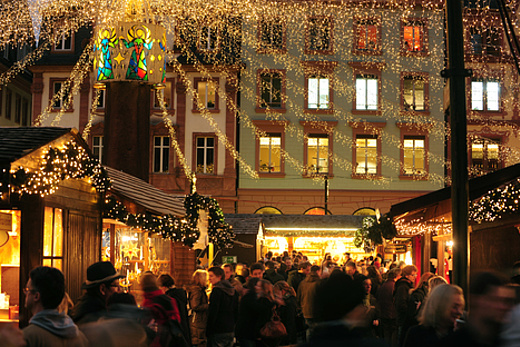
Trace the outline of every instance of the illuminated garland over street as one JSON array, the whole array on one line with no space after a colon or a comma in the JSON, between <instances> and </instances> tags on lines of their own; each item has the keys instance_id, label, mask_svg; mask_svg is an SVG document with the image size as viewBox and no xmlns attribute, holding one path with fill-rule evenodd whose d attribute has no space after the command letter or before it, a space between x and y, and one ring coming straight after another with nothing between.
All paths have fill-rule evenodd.
<instances>
[{"instance_id":1,"label":"illuminated garland over street","mask_svg":"<svg viewBox=\"0 0 520 347\"><path fill-rule=\"evenodd\" d=\"M507 215L517 214L519 210L520 194L520 181L517 179L503 187L497 188L493 190L470 205L469 216L471 220L479 224L483 222L492 222L498 219L500 219Z\"/></svg>"},{"instance_id":2,"label":"illuminated garland over street","mask_svg":"<svg viewBox=\"0 0 520 347\"><path fill-rule=\"evenodd\" d=\"M147 213L132 214L127 211L126 207L113 196L106 196L103 208L104 217L118 220L129 226L157 234L172 241L181 242L190 247L197 241L200 235L197 225L200 209L208 210L208 230L209 242L213 243L216 249L227 247L232 247L235 236L231 226L224 221L224 215L215 199L201 196L197 192L185 197L186 218L180 218L172 215L158 216ZM37 194L43 197L54 193L58 188L60 182L67 179L76 179L89 178L91 184L99 193L106 194L110 189L110 180L106 171L96 159L91 158L84 148L71 141L61 149L51 147L42 155L39 167L33 172L21 167L10 173L9 184L5 185L0 184L0 199L8 190L15 194Z\"/></svg>"}]
</instances>

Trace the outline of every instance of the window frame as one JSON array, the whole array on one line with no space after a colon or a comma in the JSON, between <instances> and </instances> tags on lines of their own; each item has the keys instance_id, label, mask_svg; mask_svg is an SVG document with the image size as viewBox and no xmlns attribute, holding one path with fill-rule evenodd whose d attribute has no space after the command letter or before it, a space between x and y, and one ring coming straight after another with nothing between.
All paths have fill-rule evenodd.
<instances>
[{"instance_id":1,"label":"window frame","mask_svg":"<svg viewBox=\"0 0 520 347\"><path fill-rule=\"evenodd\" d=\"M504 98L503 93L504 87L502 79L498 78L490 77L483 78L476 76L470 78L469 83L469 110L472 112L482 113L499 114L503 113L503 102ZM490 82L497 82L499 86L499 93L498 98L499 110L488 110L487 84ZM483 87L482 100L483 106L482 110L477 109L473 109L473 83L478 81L483 82Z\"/></svg>"},{"instance_id":2,"label":"window frame","mask_svg":"<svg viewBox=\"0 0 520 347\"><path fill-rule=\"evenodd\" d=\"M192 165L194 172L198 177L200 175L205 176L217 176L218 171L218 138L215 133L207 132L197 132L192 134L192 140L193 138L192 145ZM213 173L197 172L197 149L199 148L197 144L197 138L213 138L214 143L213 150ZM205 150L205 156L207 154ZM205 149L208 147L204 147Z\"/></svg>"},{"instance_id":3,"label":"window frame","mask_svg":"<svg viewBox=\"0 0 520 347\"><path fill-rule=\"evenodd\" d=\"M75 34L74 32L70 32L68 36L68 39L70 39L70 48L61 48L62 44L68 40L65 38L65 34L61 35L57 42L55 42L52 46L51 52L57 54L69 54L75 51ZM59 43L60 47L57 46L57 43ZM56 35L56 31L55 29L55 33Z\"/></svg>"},{"instance_id":4,"label":"window frame","mask_svg":"<svg viewBox=\"0 0 520 347\"><path fill-rule=\"evenodd\" d=\"M65 223L67 211L65 208L52 206L53 205L44 205L44 219L42 249L42 265L47 266L55 267L63 271L65 266L66 243L65 241L66 225ZM51 237L52 241L51 250L51 255L45 255L45 237L47 230L44 225L46 225L45 220L47 209L52 209L52 224ZM61 255L54 255L55 240L57 239L55 233L56 229L55 228L56 213L57 209L61 211L61 230L62 234L61 241ZM61 266L56 266L55 260L61 263Z\"/></svg>"},{"instance_id":5,"label":"window frame","mask_svg":"<svg viewBox=\"0 0 520 347\"><path fill-rule=\"evenodd\" d=\"M396 124L400 131L400 171L399 180L429 180L429 139L430 131L432 128L432 124L420 123L410 123L400 122ZM420 137L424 139L424 168L425 174L406 174L404 168L404 141L406 137Z\"/></svg>"},{"instance_id":6,"label":"window frame","mask_svg":"<svg viewBox=\"0 0 520 347\"><path fill-rule=\"evenodd\" d=\"M206 82L210 82L214 83L215 87L215 108L198 109L198 102L197 97L193 94L193 107L192 112L197 113L205 112L216 113L220 113L219 104L220 77L205 78L199 77L194 77L194 90L198 92L199 83ZM207 99L206 104L207 106ZM206 90L207 93L207 87Z\"/></svg>"},{"instance_id":7,"label":"window frame","mask_svg":"<svg viewBox=\"0 0 520 347\"><path fill-rule=\"evenodd\" d=\"M382 115L382 81L381 79L382 75L382 71L386 65L385 63L357 62L349 62L350 67L352 68L353 76L353 88L352 111L351 111L353 115ZM356 88L358 75L369 75L376 76L378 81L377 110L360 110L356 109L357 99L357 92Z\"/></svg>"},{"instance_id":8,"label":"window frame","mask_svg":"<svg viewBox=\"0 0 520 347\"><path fill-rule=\"evenodd\" d=\"M306 113L319 114L333 114L334 110L334 70L338 63L339 62L325 62L307 61L302 63L304 71L304 109ZM329 99L327 108L309 108L309 79L314 76L318 76L327 78L329 82L329 89L328 93Z\"/></svg>"},{"instance_id":9,"label":"window frame","mask_svg":"<svg viewBox=\"0 0 520 347\"><path fill-rule=\"evenodd\" d=\"M171 139L169 135L157 134L152 134L152 162L151 160L152 168L152 174L168 174L172 172L171 158L172 152L170 149L172 145ZM160 156L159 163L159 169L160 170L156 171L156 156L155 158L156 149L159 149ZM162 138L161 142L159 146L156 146L155 141L156 138ZM168 146L165 146L163 139L168 137ZM164 164L166 160L167 166L167 170L164 170ZM167 149L167 154L165 159L165 149Z\"/></svg>"},{"instance_id":10,"label":"window frame","mask_svg":"<svg viewBox=\"0 0 520 347\"><path fill-rule=\"evenodd\" d=\"M386 122L348 122L352 129L352 137L353 141L352 146L352 172L351 177L354 179L363 179L382 178L382 141L381 136L383 128L386 126ZM376 151L377 155L376 174L360 174L356 172L357 166L357 145L356 140L358 136L376 136L377 143L377 147Z\"/></svg>"},{"instance_id":11,"label":"window frame","mask_svg":"<svg viewBox=\"0 0 520 347\"><path fill-rule=\"evenodd\" d=\"M175 110L174 109L175 93L176 82L175 84L175 78L167 78L166 80L166 84L170 84L170 86L171 86L169 95L170 99L170 103L166 108L166 110L171 111ZM168 89L166 87L160 90L152 90L151 93L151 112L153 113L157 113L162 111L158 102L159 101L157 98L156 93L160 92L164 92ZM157 105L156 103L157 100Z\"/></svg>"},{"instance_id":12,"label":"window frame","mask_svg":"<svg viewBox=\"0 0 520 347\"><path fill-rule=\"evenodd\" d=\"M217 26L208 23L209 21L204 23L200 23L199 30L197 30L197 49L199 52L210 53L214 53L219 52L221 47L220 30ZM209 31L213 29L216 31L215 36L215 48L208 48L208 43L211 43L211 33ZM204 42L206 47L201 47L202 39L202 34L205 30L206 32L205 38Z\"/></svg>"},{"instance_id":13,"label":"window frame","mask_svg":"<svg viewBox=\"0 0 520 347\"><path fill-rule=\"evenodd\" d=\"M333 136L335 129L339 121L320 121L316 122L300 121L300 124L303 128L305 136L303 144L304 148L304 153L303 162L304 168L303 177L310 178L318 176L328 176L329 178L334 176L333 169L334 137ZM324 137L328 138L328 160L327 164L328 168L328 172L322 173L311 172L309 169L309 163L308 156L309 150L308 141L309 135L318 135L315 137Z\"/></svg>"},{"instance_id":14,"label":"window frame","mask_svg":"<svg viewBox=\"0 0 520 347\"><path fill-rule=\"evenodd\" d=\"M400 40L401 56L414 56L423 57L429 55L429 23L428 19L424 18L406 18L401 20L400 36ZM405 34L405 27L408 26L420 26L422 29L422 45L423 49L415 51L407 49L406 45Z\"/></svg>"},{"instance_id":15,"label":"window frame","mask_svg":"<svg viewBox=\"0 0 520 347\"><path fill-rule=\"evenodd\" d=\"M505 167L504 153L503 149L505 141L505 135L497 133L492 134L486 133L477 133L471 132L469 137L471 140L469 141L468 158L468 166L470 177L478 177L501 169ZM498 152L497 169L489 169L489 161L486 150L483 150L482 168L478 168L479 172L475 172L473 161L473 145L476 140L481 140L488 143L494 143L498 144Z\"/></svg>"},{"instance_id":16,"label":"window frame","mask_svg":"<svg viewBox=\"0 0 520 347\"><path fill-rule=\"evenodd\" d=\"M63 103L64 103L66 98L65 99L61 99L59 100L60 104L60 107L56 107L53 103L51 108L53 113L54 112L61 112L62 108L64 113L70 113L74 111L74 97L72 96L69 108L63 109ZM50 78L49 81L49 103L51 103L54 95L54 87L55 83L60 83L62 84L68 80L65 78ZM72 82L69 89L69 90L66 96L70 95L70 94L72 90Z\"/></svg>"},{"instance_id":17,"label":"window frame","mask_svg":"<svg viewBox=\"0 0 520 347\"><path fill-rule=\"evenodd\" d=\"M429 81L429 74L426 72L401 72L400 104L401 112L402 114L423 115L430 115ZM424 110L412 110L414 109L406 110L405 107L405 81L407 77L418 78L422 79L424 84Z\"/></svg>"},{"instance_id":18,"label":"window frame","mask_svg":"<svg viewBox=\"0 0 520 347\"><path fill-rule=\"evenodd\" d=\"M353 26L353 35L354 35L352 51L354 55L367 55L378 56L382 55L382 21L380 17L369 17L355 16ZM359 40L359 27L366 27L369 25L374 25L376 28L376 41L374 49L365 49L359 48L357 44Z\"/></svg>"},{"instance_id":19,"label":"window frame","mask_svg":"<svg viewBox=\"0 0 520 347\"><path fill-rule=\"evenodd\" d=\"M285 104L286 96L286 70L278 69L257 69L257 79L256 102L256 107L255 111L258 113L265 113L269 112L282 113L286 112ZM274 108L264 104L262 96L263 88L262 77L266 74L279 74L281 79L281 87L280 94L281 106L278 108Z\"/></svg>"},{"instance_id":20,"label":"window frame","mask_svg":"<svg viewBox=\"0 0 520 347\"><path fill-rule=\"evenodd\" d=\"M104 143L103 145L104 139L104 135L99 135L95 134L97 135L92 135L92 144L91 146L92 150L92 154L96 159L97 158L100 163L102 163L103 157L103 151ZM99 138L99 144L95 145L95 139L98 138ZM99 155L96 157L95 150L97 147Z\"/></svg>"},{"instance_id":21,"label":"window frame","mask_svg":"<svg viewBox=\"0 0 520 347\"><path fill-rule=\"evenodd\" d=\"M253 120L253 123L258 130L255 135L255 170L258 174L260 178L285 178L285 160L283 154L285 150L285 127L290 123L287 121L274 122L267 120ZM281 137L281 144L280 149L281 153L280 172L275 172L271 173L267 172L262 172L259 170L260 166L259 164L260 160L260 138L262 134L260 132L270 134L279 133Z\"/></svg>"},{"instance_id":22,"label":"window frame","mask_svg":"<svg viewBox=\"0 0 520 347\"><path fill-rule=\"evenodd\" d=\"M478 19L478 21L472 25L465 28L465 38L467 43L465 47L465 54L478 61L491 62L499 62L507 50L504 44L504 33L502 29L501 19L496 16L486 16ZM498 35L497 40L500 42L497 54L490 54L487 49L488 47L487 43L491 34L488 29L491 28L499 28L496 32ZM473 46L473 37L474 35L473 30L477 30L480 35L481 53L475 53Z\"/></svg>"},{"instance_id":23,"label":"window frame","mask_svg":"<svg viewBox=\"0 0 520 347\"><path fill-rule=\"evenodd\" d=\"M310 15L312 16L307 16L305 23L305 37L304 54L315 55L330 55L334 54L334 18L331 16L314 16ZM319 20L329 20L328 29L330 36L327 48L323 49L315 49L312 47L311 36L311 32L313 25L310 21Z\"/></svg>"},{"instance_id":24,"label":"window frame","mask_svg":"<svg viewBox=\"0 0 520 347\"><path fill-rule=\"evenodd\" d=\"M284 17L279 17L269 20L264 18L257 20L257 48L256 50L258 54L283 54L287 52L287 23ZM263 39L263 25L266 21L271 29L270 39L272 39L272 28L273 24L277 24L282 26L282 38L281 47L270 47L270 44L265 44Z\"/></svg>"}]
</instances>

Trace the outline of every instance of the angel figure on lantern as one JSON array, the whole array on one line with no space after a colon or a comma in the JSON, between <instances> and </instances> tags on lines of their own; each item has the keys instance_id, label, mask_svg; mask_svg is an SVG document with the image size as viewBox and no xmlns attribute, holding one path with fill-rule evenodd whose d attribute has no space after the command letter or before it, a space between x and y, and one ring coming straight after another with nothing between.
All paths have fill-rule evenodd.
<instances>
[{"instance_id":1,"label":"angel figure on lantern","mask_svg":"<svg viewBox=\"0 0 520 347\"><path fill-rule=\"evenodd\" d=\"M116 33L115 28L106 27L100 30L94 46L94 51L96 55L95 65L97 68L97 80L99 81L106 80L114 79L112 65L111 48L113 49L118 43L118 39Z\"/></svg>"},{"instance_id":2,"label":"angel figure on lantern","mask_svg":"<svg viewBox=\"0 0 520 347\"><path fill-rule=\"evenodd\" d=\"M147 81L148 79L146 56L146 50L151 50L153 43L150 30L145 25L133 25L128 31L127 38L128 36L128 41L123 38L121 39L126 48L133 48L130 59L126 77L127 79L142 80Z\"/></svg>"}]
</instances>

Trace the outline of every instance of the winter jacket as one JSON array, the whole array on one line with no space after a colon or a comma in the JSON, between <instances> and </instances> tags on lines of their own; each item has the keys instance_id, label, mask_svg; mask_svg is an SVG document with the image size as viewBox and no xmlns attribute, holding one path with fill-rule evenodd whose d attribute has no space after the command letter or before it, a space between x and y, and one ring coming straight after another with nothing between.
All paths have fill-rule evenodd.
<instances>
[{"instance_id":1,"label":"winter jacket","mask_svg":"<svg viewBox=\"0 0 520 347\"><path fill-rule=\"evenodd\" d=\"M277 310L279 316L287 331L287 336L282 339L281 344L282 346L289 345L295 345L297 342L297 336L296 317L298 309L297 300L295 296L288 294L283 297L284 305L280 305Z\"/></svg>"},{"instance_id":2,"label":"winter jacket","mask_svg":"<svg viewBox=\"0 0 520 347\"><path fill-rule=\"evenodd\" d=\"M175 299L165 294L160 290L153 291L144 293L144 300L142 306L145 310L149 310L151 315L151 319L155 320L160 329L161 325L163 328L169 320L174 320L180 323L180 316L177 303ZM157 334L153 339L149 347L164 347L161 343L161 335Z\"/></svg>"},{"instance_id":3,"label":"winter jacket","mask_svg":"<svg viewBox=\"0 0 520 347\"><path fill-rule=\"evenodd\" d=\"M408 308L410 293L413 287L413 283L408 279L402 276L395 284L393 296L394 305L396 313L396 324L399 326L405 326L407 323Z\"/></svg>"},{"instance_id":4,"label":"winter jacket","mask_svg":"<svg viewBox=\"0 0 520 347\"><path fill-rule=\"evenodd\" d=\"M22 330L23 335L28 347L59 347L64 346L85 347L89 346L88 341L82 332L78 328L70 317L55 310L47 309L37 313L31 318L27 327Z\"/></svg>"},{"instance_id":5,"label":"winter jacket","mask_svg":"<svg viewBox=\"0 0 520 347\"><path fill-rule=\"evenodd\" d=\"M387 319L394 320L396 317L395 308L393 302L393 295L395 284L395 280L388 280L384 282L378 290L376 295L377 301L382 319Z\"/></svg>"},{"instance_id":6,"label":"winter jacket","mask_svg":"<svg viewBox=\"0 0 520 347\"><path fill-rule=\"evenodd\" d=\"M289 272L288 279L287 281L290 286L292 286L296 293L298 291L298 287L301 282L306 278L306 275L305 274L298 271L292 271L294 272Z\"/></svg>"},{"instance_id":7,"label":"winter jacket","mask_svg":"<svg viewBox=\"0 0 520 347\"><path fill-rule=\"evenodd\" d=\"M233 286L226 280L222 280L215 284L210 295L209 304L208 318L206 330L206 336L211 336L216 334L229 333L233 333L238 314L238 294Z\"/></svg>"},{"instance_id":8,"label":"winter jacket","mask_svg":"<svg viewBox=\"0 0 520 347\"><path fill-rule=\"evenodd\" d=\"M410 294L408 305L407 323L410 327L418 324L418 315L424 301L428 292L428 286L422 285L419 287Z\"/></svg>"},{"instance_id":9,"label":"winter jacket","mask_svg":"<svg viewBox=\"0 0 520 347\"><path fill-rule=\"evenodd\" d=\"M208 304L208 298L204 287L201 287L197 285L192 285L187 288L188 292L189 308L189 318L191 333L191 339L192 345L198 345L206 341L206 329L209 305Z\"/></svg>"},{"instance_id":10,"label":"winter jacket","mask_svg":"<svg viewBox=\"0 0 520 347\"><path fill-rule=\"evenodd\" d=\"M184 337L187 342L191 341L188 313L188 309L187 307L188 303L188 299L187 294L185 290L181 288L175 288L175 287L167 290L165 294L175 299L177 303L179 311L180 317L180 322L181 328L183 332Z\"/></svg>"},{"instance_id":11,"label":"winter jacket","mask_svg":"<svg viewBox=\"0 0 520 347\"><path fill-rule=\"evenodd\" d=\"M314 315L313 308L314 296L315 292L321 278L317 275L310 275L302 281L299 285L297 293L297 301L302 310L303 316L307 319L311 318L315 318Z\"/></svg>"},{"instance_id":12,"label":"winter jacket","mask_svg":"<svg viewBox=\"0 0 520 347\"><path fill-rule=\"evenodd\" d=\"M285 280L283 276L278 273L277 273L275 269L267 269L265 272L263 277L269 281L274 285L276 282Z\"/></svg>"},{"instance_id":13,"label":"winter jacket","mask_svg":"<svg viewBox=\"0 0 520 347\"><path fill-rule=\"evenodd\" d=\"M71 311L70 314L75 323L79 325L87 323L96 321L100 318L106 315L107 311L106 304L105 300L101 296L90 295L89 293L85 293Z\"/></svg>"},{"instance_id":14,"label":"winter jacket","mask_svg":"<svg viewBox=\"0 0 520 347\"><path fill-rule=\"evenodd\" d=\"M254 290L246 293L240 302L237 322L235 332L236 337L240 339L255 340L260 337L260 329L272 318L272 310L274 303L264 297L258 299Z\"/></svg>"}]
</instances>

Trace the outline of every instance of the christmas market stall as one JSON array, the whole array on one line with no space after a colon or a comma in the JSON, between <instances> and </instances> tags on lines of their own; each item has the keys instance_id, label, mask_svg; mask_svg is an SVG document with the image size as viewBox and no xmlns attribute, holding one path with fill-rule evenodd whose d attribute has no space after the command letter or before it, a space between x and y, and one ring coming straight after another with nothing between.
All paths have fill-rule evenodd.
<instances>
[{"instance_id":1,"label":"christmas market stall","mask_svg":"<svg viewBox=\"0 0 520 347\"><path fill-rule=\"evenodd\" d=\"M65 275L66 290L74 301L80 294L84 275L88 266L100 259L100 229L102 220L100 198L108 185L108 180L97 160L91 158L86 144L75 129L36 127L7 128L1 127L0 132L0 205L0 319L18 319L17 311L20 310L20 317L26 318L23 308L23 291L31 269L40 265L52 266L61 269Z\"/></svg>"},{"instance_id":2,"label":"christmas market stall","mask_svg":"<svg viewBox=\"0 0 520 347\"><path fill-rule=\"evenodd\" d=\"M470 271L493 268L498 270L510 268L515 261L519 260L520 248L520 216L518 212L520 207L520 163L479 177L469 179L469 193ZM433 270L449 279L451 267L451 256L453 249L451 218L451 186L422 196L393 205L390 211L396 228L401 237L412 237L417 240L414 244L416 257L415 263L425 271Z\"/></svg>"}]
</instances>

